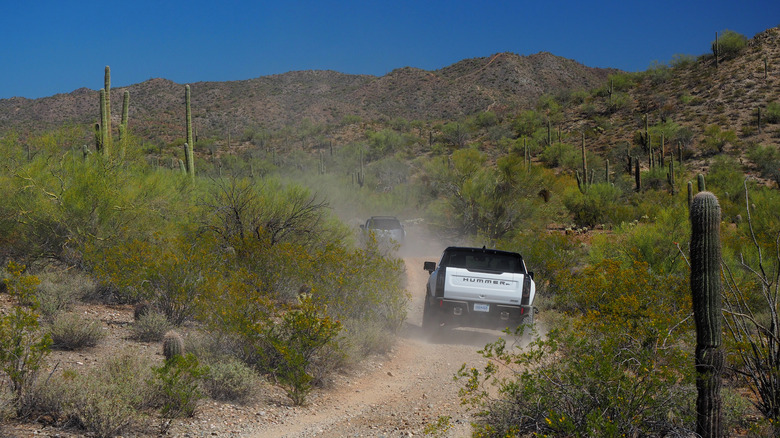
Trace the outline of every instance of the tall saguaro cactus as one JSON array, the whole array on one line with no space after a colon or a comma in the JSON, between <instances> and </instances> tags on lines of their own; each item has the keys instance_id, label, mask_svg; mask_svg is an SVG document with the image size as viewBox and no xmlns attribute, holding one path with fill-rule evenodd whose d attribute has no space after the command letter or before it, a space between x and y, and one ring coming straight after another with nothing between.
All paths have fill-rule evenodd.
<instances>
[{"instance_id":1,"label":"tall saguaro cactus","mask_svg":"<svg viewBox=\"0 0 780 438\"><path fill-rule=\"evenodd\" d=\"M187 140L185 144L185 157L187 173L189 173L191 177L194 177L195 172L194 165L194 158L193 151L194 145L192 125L191 114L191 99L190 86L185 84L185 95L186 117L186 134Z\"/></svg>"},{"instance_id":2,"label":"tall saguaro cactus","mask_svg":"<svg viewBox=\"0 0 780 438\"><path fill-rule=\"evenodd\" d=\"M690 280L697 342L695 354L697 397L696 409L697 413L697 433L703 438L721 437L723 433L721 421L721 378L724 362L724 353L721 346L722 327L721 318L721 280L720 276L721 248L719 233L721 210L717 199L711 192L699 192L694 198L690 210L691 232L691 246L690 253L691 273Z\"/></svg>"},{"instance_id":3,"label":"tall saguaro cactus","mask_svg":"<svg viewBox=\"0 0 780 438\"><path fill-rule=\"evenodd\" d=\"M128 130L129 108L129 97L130 99L129 91L125 90L123 94L123 100L122 115L121 122L119 126L119 142L121 150L121 154L124 159L126 153Z\"/></svg>"},{"instance_id":4,"label":"tall saguaro cactus","mask_svg":"<svg viewBox=\"0 0 780 438\"><path fill-rule=\"evenodd\" d=\"M106 155L110 155L112 147L112 132L111 113L110 92L111 86L110 71L110 67L106 65L105 70L104 79L105 101L105 111L106 115L104 123L105 127L104 131L106 135L104 139L104 148Z\"/></svg>"},{"instance_id":5,"label":"tall saguaro cactus","mask_svg":"<svg viewBox=\"0 0 780 438\"><path fill-rule=\"evenodd\" d=\"M592 182L592 177L590 181L588 179L588 172L586 155L585 142L585 134L583 130L581 137L582 176L581 179L578 171L576 175L579 189L583 194L587 193L589 187Z\"/></svg>"},{"instance_id":6,"label":"tall saguaro cactus","mask_svg":"<svg viewBox=\"0 0 780 438\"><path fill-rule=\"evenodd\" d=\"M101 89L99 94L100 96L100 110L101 114L100 131L98 146L98 150L105 156L110 155L108 140L110 132L108 130L108 119L109 117L107 109L107 101L105 89Z\"/></svg>"}]
</instances>

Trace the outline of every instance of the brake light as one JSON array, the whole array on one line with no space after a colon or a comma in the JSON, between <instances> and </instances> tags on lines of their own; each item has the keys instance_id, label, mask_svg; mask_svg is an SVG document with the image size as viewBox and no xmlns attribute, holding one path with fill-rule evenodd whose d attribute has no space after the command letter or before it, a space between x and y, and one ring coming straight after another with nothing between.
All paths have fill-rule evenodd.
<instances>
[{"instance_id":1,"label":"brake light","mask_svg":"<svg viewBox=\"0 0 780 438\"><path fill-rule=\"evenodd\" d=\"M437 297L443 297L444 291L446 272L446 267L440 266L439 269L436 280L435 295Z\"/></svg>"}]
</instances>

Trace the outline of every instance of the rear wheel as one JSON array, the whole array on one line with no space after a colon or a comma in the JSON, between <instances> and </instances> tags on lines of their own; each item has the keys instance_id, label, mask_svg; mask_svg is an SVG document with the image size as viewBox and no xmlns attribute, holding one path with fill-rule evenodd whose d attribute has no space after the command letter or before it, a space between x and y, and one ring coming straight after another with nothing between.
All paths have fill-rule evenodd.
<instances>
[{"instance_id":1,"label":"rear wheel","mask_svg":"<svg viewBox=\"0 0 780 438\"><path fill-rule=\"evenodd\" d=\"M422 326L424 330L429 331L438 328L440 324L440 319L438 310L434 307L429 298L428 294L426 294L423 311Z\"/></svg>"}]
</instances>

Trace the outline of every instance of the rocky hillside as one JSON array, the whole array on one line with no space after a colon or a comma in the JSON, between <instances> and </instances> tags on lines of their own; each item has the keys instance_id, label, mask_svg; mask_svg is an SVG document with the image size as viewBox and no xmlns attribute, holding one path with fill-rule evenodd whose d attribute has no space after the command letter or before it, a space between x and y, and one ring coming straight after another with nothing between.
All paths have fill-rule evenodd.
<instances>
[{"instance_id":1,"label":"rocky hillside","mask_svg":"<svg viewBox=\"0 0 780 438\"><path fill-rule=\"evenodd\" d=\"M295 125L306 119L316 123L335 123L352 114L367 119L403 117L410 120L448 120L485 110L515 110L529 106L542 94L574 89L589 89L600 85L613 70L590 68L573 61L546 53L524 56L508 53L501 53L483 58L468 59L433 72L412 68L399 68L382 77L344 74L332 71L298 71L246 80L226 82L202 82L191 84L194 123L199 131L210 136L223 136L228 128L235 133L246 127L264 126L273 129L288 125ZM111 103L113 117L120 115L123 90L128 89L131 97L130 120L132 132L141 137L162 138L179 134L184 116L184 86L164 79L151 80L123 88L113 88ZM37 99L13 98L0 100L0 132L12 129L45 129L66 124L92 124L99 118L98 91L81 88L70 93ZM97 71L93 82L102 85L102 71Z\"/></svg>"},{"instance_id":2,"label":"rocky hillside","mask_svg":"<svg viewBox=\"0 0 780 438\"><path fill-rule=\"evenodd\" d=\"M780 28L771 28L748 40L746 46L735 55L721 59L717 65L712 55L680 57L668 65L662 64L640 73L615 75L610 95L610 84L606 82L588 93L571 93L562 104L562 109L552 121L553 132L563 132L564 141L579 147L581 133L585 133L587 149L622 164L627 150L636 156L643 156L642 166L647 164L647 151L642 142L646 117L653 148L657 153L663 136L667 154L676 152L679 143L686 158L692 158L694 164L706 170L707 159L720 154L728 154L738 159L746 166L742 170L748 173L766 163L750 163L746 157L755 145L780 148L780 131L778 110L780 103Z\"/></svg>"}]
</instances>

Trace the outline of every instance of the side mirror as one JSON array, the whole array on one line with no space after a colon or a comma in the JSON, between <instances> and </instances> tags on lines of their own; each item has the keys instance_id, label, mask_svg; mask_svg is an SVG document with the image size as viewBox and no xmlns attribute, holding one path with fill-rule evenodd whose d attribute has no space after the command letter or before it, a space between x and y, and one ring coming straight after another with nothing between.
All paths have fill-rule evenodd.
<instances>
[{"instance_id":1,"label":"side mirror","mask_svg":"<svg viewBox=\"0 0 780 438\"><path fill-rule=\"evenodd\" d=\"M424 263L424 270L429 271L427 272L431 273L436 270L436 264L435 262L427 261L425 262Z\"/></svg>"},{"instance_id":2,"label":"side mirror","mask_svg":"<svg viewBox=\"0 0 780 438\"><path fill-rule=\"evenodd\" d=\"M533 281L534 278L534 273L535 272L531 271L529 272L528 273L528 274Z\"/></svg>"},{"instance_id":3,"label":"side mirror","mask_svg":"<svg viewBox=\"0 0 780 438\"><path fill-rule=\"evenodd\" d=\"M365 230L365 224L360 224L360 226L359 226L361 230Z\"/></svg>"}]
</instances>

